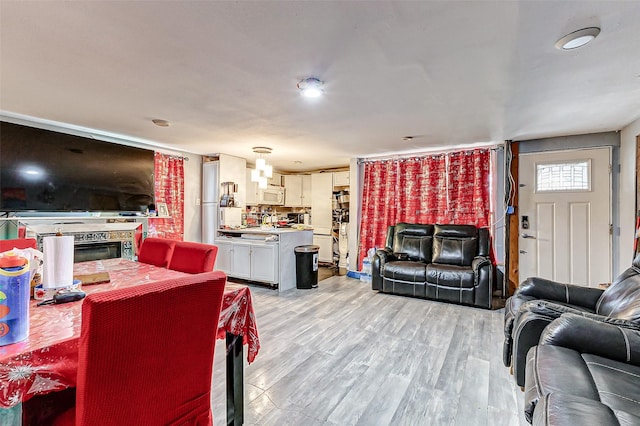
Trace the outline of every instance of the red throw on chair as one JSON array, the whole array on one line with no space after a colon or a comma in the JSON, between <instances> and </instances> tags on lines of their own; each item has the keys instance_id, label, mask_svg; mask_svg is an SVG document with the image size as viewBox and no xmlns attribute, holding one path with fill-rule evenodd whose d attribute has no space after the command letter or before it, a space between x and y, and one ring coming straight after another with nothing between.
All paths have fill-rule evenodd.
<instances>
[{"instance_id":1,"label":"red throw on chair","mask_svg":"<svg viewBox=\"0 0 640 426\"><path fill-rule=\"evenodd\" d=\"M211 407L211 386L216 332L226 278L223 272L215 272L88 295L82 306L82 325L79 350L76 407L56 419L55 425L211 425L213 421Z\"/></svg>"},{"instance_id":2,"label":"red throw on chair","mask_svg":"<svg viewBox=\"0 0 640 426\"><path fill-rule=\"evenodd\" d=\"M18 238L20 239L0 240L0 252L3 252L11 250L14 248L22 249L31 248L37 249L37 241L33 238Z\"/></svg>"},{"instance_id":3,"label":"red throw on chair","mask_svg":"<svg viewBox=\"0 0 640 426\"><path fill-rule=\"evenodd\" d=\"M160 238L150 237L143 240L138 258L139 262L150 264L160 267L167 267L172 255L176 241Z\"/></svg>"},{"instance_id":4,"label":"red throw on chair","mask_svg":"<svg viewBox=\"0 0 640 426\"><path fill-rule=\"evenodd\" d=\"M212 271L214 266L218 248L217 246L199 243L189 242L176 242L175 247L169 265L170 269L192 274Z\"/></svg>"}]
</instances>

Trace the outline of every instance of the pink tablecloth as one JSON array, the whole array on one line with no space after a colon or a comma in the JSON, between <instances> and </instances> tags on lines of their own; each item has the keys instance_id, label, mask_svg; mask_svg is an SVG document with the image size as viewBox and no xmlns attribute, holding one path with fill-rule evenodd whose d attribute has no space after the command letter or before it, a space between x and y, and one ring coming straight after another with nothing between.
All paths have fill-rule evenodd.
<instances>
[{"instance_id":1,"label":"pink tablecloth","mask_svg":"<svg viewBox=\"0 0 640 426\"><path fill-rule=\"evenodd\" d=\"M43 394L76 386L77 354L81 323L81 311L82 301L58 305L36 306L37 301L31 301L30 310L30 332L27 340L13 344L0 347L0 407L10 407L28 399L37 394ZM124 259L110 259L74 264L74 274L90 274L98 272L109 271L110 283L85 286L83 289L87 294L148 283L161 280L180 277L188 274ZM224 295L217 338L224 338L226 332L243 336L243 343L248 345L247 360L252 363L260 347L250 291L247 287L229 284Z\"/></svg>"}]
</instances>

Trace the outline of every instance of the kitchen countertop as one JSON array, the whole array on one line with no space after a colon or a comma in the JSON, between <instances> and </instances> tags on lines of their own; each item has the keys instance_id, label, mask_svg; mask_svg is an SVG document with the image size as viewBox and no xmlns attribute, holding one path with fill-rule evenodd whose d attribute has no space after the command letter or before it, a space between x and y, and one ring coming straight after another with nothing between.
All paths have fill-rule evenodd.
<instances>
[{"instance_id":1,"label":"kitchen countertop","mask_svg":"<svg viewBox=\"0 0 640 426\"><path fill-rule=\"evenodd\" d=\"M266 230L259 227L248 227L250 228L236 229L219 229L218 232L237 234L249 233L260 234L280 234L296 232L308 231L312 231L312 229L300 230L292 228L275 228Z\"/></svg>"}]
</instances>

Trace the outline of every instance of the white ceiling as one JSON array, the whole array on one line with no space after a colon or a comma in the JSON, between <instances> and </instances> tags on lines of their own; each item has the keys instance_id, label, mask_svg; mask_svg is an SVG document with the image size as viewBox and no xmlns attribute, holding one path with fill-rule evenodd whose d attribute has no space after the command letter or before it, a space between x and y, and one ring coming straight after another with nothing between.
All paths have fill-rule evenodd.
<instances>
[{"instance_id":1,"label":"white ceiling","mask_svg":"<svg viewBox=\"0 0 640 426\"><path fill-rule=\"evenodd\" d=\"M618 130L640 117L640 1L534 1L288 2L140 1L0 1L0 110L5 114L19 114L142 139L181 151L202 154L222 152L255 160L251 147L262 145L274 148L267 161L284 171L307 170L348 165L348 158L427 150L431 148ZM573 51L558 51L553 44L565 34L587 26L599 26L603 31L593 43ZM309 75L325 81L325 97L311 101L298 95L296 83ZM171 121L168 129L152 125L153 117ZM417 136L410 142L401 140L406 135Z\"/></svg>"}]
</instances>

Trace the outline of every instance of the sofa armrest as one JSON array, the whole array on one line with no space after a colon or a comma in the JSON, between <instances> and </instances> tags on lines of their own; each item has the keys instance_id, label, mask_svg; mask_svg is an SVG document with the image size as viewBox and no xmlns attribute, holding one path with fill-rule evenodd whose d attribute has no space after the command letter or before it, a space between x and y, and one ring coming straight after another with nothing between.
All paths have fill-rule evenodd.
<instances>
[{"instance_id":1,"label":"sofa armrest","mask_svg":"<svg viewBox=\"0 0 640 426\"><path fill-rule=\"evenodd\" d=\"M387 247L387 248L377 250L373 257L371 268L372 268L372 290L382 290L382 270L385 264L390 261L397 260L393 253L391 249Z\"/></svg>"},{"instance_id":2,"label":"sofa armrest","mask_svg":"<svg viewBox=\"0 0 640 426\"><path fill-rule=\"evenodd\" d=\"M376 256L377 257L380 258L382 264L387 263L385 262L397 260L396 257L390 248L386 247L388 248L380 249L376 250L376 252L374 256L374 260Z\"/></svg>"},{"instance_id":3,"label":"sofa armrest","mask_svg":"<svg viewBox=\"0 0 640 426\"><path fill-rule=\"evenodd\" d=\"M490 266L491 262L489 258L484 256L475 256L472 262L472 268L474 271L478 271L481 267L486 266Z\"/></svg>"},{"instance_id":4,"label":"sofa armrest","mask_svg":"<svg viewBox=\"0 0 640 426\"><path fill-rule=\"evenodd\" d=\"M534 299L522 303L516 313L513 322L512 340L510 343L512 348L511 363L516 381L519 386L524 386L525 382L525 377L526 357L530 348L538 344L543 330L554 320L566 313L572 313L579 314L584 312L578 309L545 300L538 300ZM528 296L518 294L511 297L523 298Z\"/></svg>"},{"instance_id":5,"label":"sofa armrest","mask_svg":"<svg viewBox=\"0 0 640 426\"><path fill-rule=\"evenodd\" d=\"M640 365L640 327L627 321L618 320L610 324L605 316L601 320L577 314L566 313L553 321L544 329L539 341L539 345L552 345L565 347L581 353L587 353L635 365ZM623 321L626 325L622 325Z\"/></svg>"},{"instance_id":6,"label":"sofa armrest","mask_svg":"<svg viewBox=\"0 0 640 426\"><path fill-rule=\"evenodd\" d=\"M533 299L522 304L515 317L516 327L520 317L524 315L529 315L526 313L531 313L551 319L559 318L563 314L568 313L579 314L586 313L582 310L569 306L564 305L547 300Z\"/></svg>"},{"instance_id":7,"label":"sofa armrest","mask_svg":"<svg viewBox=\"0 0 640 426\"><path fill-rule=\"evenodd\" d=\"M531 277L526 279L521 283L516 292L523 295L532 296L541 299L551 300L585 307L594 310L597 303L604 290L562 283L538 277Z\"/></svg>"},{"instance_id":8,"label":"sofa armrest","mask_svg":"<svg viewBox=\"0 0 640 426\"><path fill-rule=\"evenodd\" d=\"M488 257L482 256L478 256L473 259L471 266L474 272L475 282L474 305L477 306L491 309L493 286L493 265Z\"/></svg>"}]
</instances>

